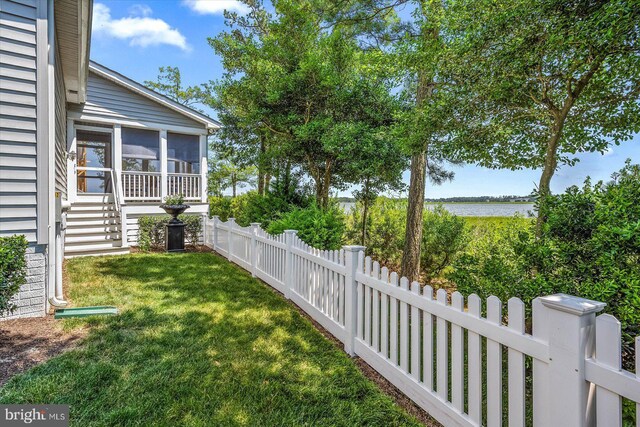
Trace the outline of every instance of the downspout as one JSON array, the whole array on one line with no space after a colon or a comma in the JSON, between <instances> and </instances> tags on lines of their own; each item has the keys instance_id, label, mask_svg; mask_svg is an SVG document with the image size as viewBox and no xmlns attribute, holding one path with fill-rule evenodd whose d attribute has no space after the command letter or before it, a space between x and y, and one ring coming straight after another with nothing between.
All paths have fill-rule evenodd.
<instances>
[{"instance_id":1,"label":"downspout","mask_svg":"<svg viewBox=\"0 0 640 427\"><path fill-rule=\"evenodd\" d=\"M47 0L47 26L48 60L47 70L48 110L47 128L49 159L49 180L48 184L49 204L49 243L47 248L48 278L48 303L54 307L65 307L68 303L63 299L62 284L62 231L64 227L63 214L63 205L60 195L55 193L55 151L56 147L55 140L55 48L54 0Z\"/></svg>"}]
</instances>

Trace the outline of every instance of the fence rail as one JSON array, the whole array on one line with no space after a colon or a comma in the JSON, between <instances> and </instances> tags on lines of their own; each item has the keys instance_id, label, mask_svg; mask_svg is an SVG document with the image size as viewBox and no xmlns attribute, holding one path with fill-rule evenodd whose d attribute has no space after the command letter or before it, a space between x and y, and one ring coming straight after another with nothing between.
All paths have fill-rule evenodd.
<instances>
[{"instance_id":1,"label":"fence rail","mask_svg":"<svg viewBox=\"0 0 640 427\"><path fill-rule=\"evenodd\" d=\"M622 397L635 401L640 414L640 377L621 369L621 344L620 323L610 315L595 315L605 307L603 303L560 294L535 299L532 306L531 333L526 332L525 306L521 300L512 297L505 306L497 297L489 297L485 303L475 294L466 299L456 291L449 297L442 288L435 293L431 287L409 282L364 255L364 246L347 246L335 251L318 250L302 242L292 229L278 236L269 235L256 224L242 228L232 219L225 223L215 217L205 223L205 244L283 293L342 342L350 355L357 355L445 426L590 426L622 426ZM526 369L526 358L531 358L533 369ZM640 338L636 343L636 355L640 347Z\"/></svg>"}]
</instances>

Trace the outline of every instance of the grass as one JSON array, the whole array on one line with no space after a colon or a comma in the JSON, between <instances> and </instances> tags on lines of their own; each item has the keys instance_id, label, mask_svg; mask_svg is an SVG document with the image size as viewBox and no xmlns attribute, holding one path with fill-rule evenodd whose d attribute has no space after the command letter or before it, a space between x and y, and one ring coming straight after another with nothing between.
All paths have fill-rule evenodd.
<instances>
[{"instance_id":1,"label":"grass","mask_svg":"<svg viewBox=\"0 0 640 427\"><path fill-rule=\"evenodd\" d=\"M91 325L91 332L79 347L11 379L0 391L0 403L53 403L70 404L72 425L92 426L163 425L203 426L208 425L313 425L342 426L365 425L418 425L417 421L406 413L360 372L352 360L329 341L279 295L243 271L211 253L188 253L184 254L140 254L103 258L90 257L71 260L67 264L69 296L74 306L117 304L121 311L120 316L65 320L65 329Z\"/></svg>"},{"instance_id":2,"label":"grass","mask_svg":"<svg viewBox=\"0 0 640 427\"><path fill-rule=\"evenodd\" d=\"M503 227L511 221L521 221L524 223L530 223L534 220L533 218L517 217L509 217L487 216L464 216L462 217L469 226L480 227Z\"/></svg>"}]
</instances>

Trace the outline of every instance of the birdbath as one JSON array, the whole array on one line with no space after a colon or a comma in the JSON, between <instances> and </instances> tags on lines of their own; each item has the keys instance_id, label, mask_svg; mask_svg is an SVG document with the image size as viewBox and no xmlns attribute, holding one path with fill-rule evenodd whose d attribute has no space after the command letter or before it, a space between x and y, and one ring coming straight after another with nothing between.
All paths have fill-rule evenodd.
<instances>
[{"instance_id":1,"label":"birdbath","mask_svg":"<svg viewBox=\"0 0 640 427\"><path fill-rule=\"evenodd\" d=\"M166 213L172 216L169 222L165 225L165 248L167 252L184 252L185 248L185 239L184 230L185 224L177 217L190 207L189 205L185 204L182 196L167 196L165 199L165 203L160 206Z\"/></svg>"}]
</instances>

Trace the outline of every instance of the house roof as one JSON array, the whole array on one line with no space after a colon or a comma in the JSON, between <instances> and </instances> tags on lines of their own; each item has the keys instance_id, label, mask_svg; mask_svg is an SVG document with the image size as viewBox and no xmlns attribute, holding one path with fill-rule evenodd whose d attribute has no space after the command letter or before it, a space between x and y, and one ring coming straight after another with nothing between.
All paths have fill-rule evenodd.
<instances>
[{"instance_id":1,"label":"house roof","mask_svg":"<svg viewBox=\"0 0 640 427\"><path fill-rule=\"evenodd\" d=\"M119 73L93 61L89 63L89 70L94 73L137 94L145 97L173 110L189 118L205 125L207 129L214 130L218 129L222 127L221 123L193 109L178 103L167 97Z\"/></svg>"}]
</instances>

